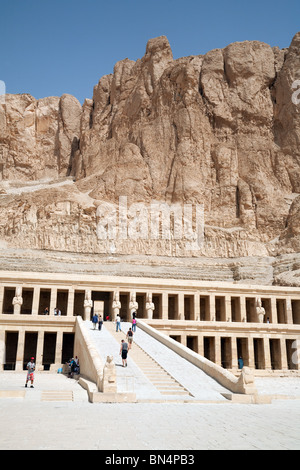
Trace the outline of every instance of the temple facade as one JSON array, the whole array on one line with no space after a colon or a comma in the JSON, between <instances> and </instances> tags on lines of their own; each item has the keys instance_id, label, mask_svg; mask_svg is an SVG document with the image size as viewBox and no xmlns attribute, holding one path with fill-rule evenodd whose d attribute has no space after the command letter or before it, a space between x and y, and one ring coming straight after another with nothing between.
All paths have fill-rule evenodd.
<instances>
[{"instance_id":1,"label":"temple facade","mask_svg":"<svg viewBox=\"0 0 300 470\"><path fill-rule=\"evenodd\" d=\"M113 321L119 312L122 321L130 321L135 310L137 319L143 321L213 362L237 374L240 362L253 369L255 375L299 375L300 325L300 290L292 287L249 285L225 282L206 282L194 280L157 278L107 276L72 274L2 272L0 282L0 370L23 370L30 357L35 356L38 370L56 370L74 354L75 324L77 315L88 321L94 312L103 316L105 321Z\"/></svg>"}]
</instances>

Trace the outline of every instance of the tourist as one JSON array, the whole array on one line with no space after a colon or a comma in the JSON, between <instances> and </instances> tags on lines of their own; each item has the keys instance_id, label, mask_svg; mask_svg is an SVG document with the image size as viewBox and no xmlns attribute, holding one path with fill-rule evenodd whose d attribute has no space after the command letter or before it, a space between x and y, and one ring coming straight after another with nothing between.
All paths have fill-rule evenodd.
<instances>
[{"instance_id":1,"label":"tourist","mask_svg":"<svg viewBox=\"0 0 300 470\"><path fill-rule=\"evenodd\" d=\"M122 338L121 343L120 354L122 358L122 361L123 367L127 367L127 361L128 347L128 343L126 343Z\"/></svg>"},{"instance_id":2,"label":"tourist","mask_svg":"<svg viewBox=\"0 0 300 470\"><path fill-rule=\"evenodd\" d=\"M135 332L136 332L136 320L135 316L132 320L132 331Z\"/></svg>"},{"instance_id":3,"label":"tourist","mask_svg":"<svg viewBox=\"0 0 300 470\"><path fill-rule=\"evenodd\" d=\"M130 327L127 333L126 338L128 341L128 345L129 349L131 349L133 340L133 332L131 328Z\"/></svg>"},{"instance_id":4,"label":"tourist","mask_svg":"<svg viewBox=\"0 0 300 470\"><path fill-rule=\"evenodd\" d=\"M98 321L98 315L94 313L92 319L93 328L95 331Z\"/></svg>"},{"instance_id":5,"label":"tourist","mask_svg":"<svg viewBox=\"0 0 300 470\"><path fill-rule=\"evenodd\" d=\"M74 360L73 361L72 367L71 367L73 374L79 374L80 368L79 364L79 360L78 356L75 356Z\"/></svg>"},{"instance_id":6,"label":"tourist","mask_svg":"<svg viewBox=\"0 0 300 470\"><path fill-rule=\"evenodd\" d=\"M98 326L99 332L102 328L103 322L103 319L101 315L99 313L98 318Z\"/></svg>"},{"instance_id":7,"label":"tourist","mask_svg":"<svg viewBox=\"0 0 300 470\"><path fill-rule=\"evenodd\" d=\"M242 357L239 357L238 361L238 365L239 369L242 369L244 365L244 361L243 361Z\"/></svg>"},{"instance_id":8,"label":"tourist","mask_svg":"<svg viewBox=\"0 0 300 470\"><path fill-rule=\"evenodd\" d=\"M116 332L121 331L121 319L119 315L117 315L116 318Z\"/></svg>"},{"instance_id":9,"label":"tourist","mask_svg":"<svg viewBox=\"0 0 300 470\"><path fill-rule=\"evenodd\" d=\"M47 306L44 311L44 315L49 315L49 309Z\"/></svg>"},{"instance_id":10,"label":"tourist","mask_svg":"<svg viewBox=\"0 0 300 470\"><path fill-rule=\"evenodd\" d=\"M34 374L35 368L34 357L31 357L31 359L29 363L28 361L27 368L27 376L25 386L26 388L27 386L28 381L32 382L31 383L31 388L35 388L33 387L34 379Z\"/></svg>"}]
</instances>

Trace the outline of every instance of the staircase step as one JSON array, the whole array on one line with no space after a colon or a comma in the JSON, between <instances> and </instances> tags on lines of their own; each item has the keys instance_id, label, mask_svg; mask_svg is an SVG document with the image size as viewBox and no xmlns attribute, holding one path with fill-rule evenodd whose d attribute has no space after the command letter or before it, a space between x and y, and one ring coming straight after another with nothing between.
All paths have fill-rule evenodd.
<instances>
[{"instance_id":1,"label":"staircase step","mask_svg":"<svg viewBox=\"0 0 300 470\"><path fill-rule=\"evenodd\" d=\"M41 401L73 401L73 391L42 391L41 396Z\"/></svg>"}]
</instances>

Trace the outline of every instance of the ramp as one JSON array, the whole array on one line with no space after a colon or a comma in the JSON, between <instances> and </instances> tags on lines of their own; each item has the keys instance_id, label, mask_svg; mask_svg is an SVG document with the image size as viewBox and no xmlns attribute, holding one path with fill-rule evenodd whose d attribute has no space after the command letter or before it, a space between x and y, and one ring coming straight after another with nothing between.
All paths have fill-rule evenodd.
<instances>
[{"instance_id":1,"label":"ramp","mask_svg":"<svg viewBox=\"0 0 300 470\"><path fill-rule=\"evenodd\" d=\"M105 321L101 331L94 330L90 321L82 322L104 363L108 355L112 355L116 366L117 382L118 391L135 393L139 402L206 402L223 403L228 401L222 394L229 391L223 387L197 367L186 360L145 332L138 328L134 336L133 345L128 355L128 367L123 368L120 354L119 356L121 340L126 338L126 333L132 324L123 322L121 326L122 332L116 332L114 323Z\"/></svg>"}]
</instances>

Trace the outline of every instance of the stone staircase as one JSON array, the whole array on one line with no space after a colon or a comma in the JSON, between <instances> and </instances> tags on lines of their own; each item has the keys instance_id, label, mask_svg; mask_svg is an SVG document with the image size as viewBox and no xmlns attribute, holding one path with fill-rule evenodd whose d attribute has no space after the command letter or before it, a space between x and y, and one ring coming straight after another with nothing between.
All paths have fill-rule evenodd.
<instances>
[{"instance_id":1,"label":"stone staircase","mask_svg":"<svg viewBox=\"0 0 300 470\"><path fill-rule=\"evenodd\" d=\"M190 392L185 388L174 378L160 365L148 354L139 346L133 342L132 347L129 353L130 357L140 369L147 378L154 386L158 390L161 395L177 396L186 397L191 396ZM114 338L118 341L120 340L120 333L116 333L114 324L106 321L105 327ZM122 330L121 335L125 340L126 335Z\"/></svg>"}]
</instances>

